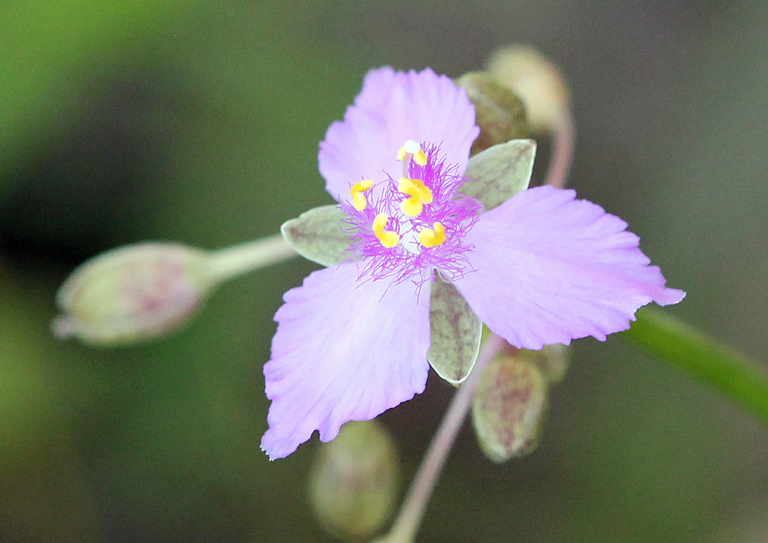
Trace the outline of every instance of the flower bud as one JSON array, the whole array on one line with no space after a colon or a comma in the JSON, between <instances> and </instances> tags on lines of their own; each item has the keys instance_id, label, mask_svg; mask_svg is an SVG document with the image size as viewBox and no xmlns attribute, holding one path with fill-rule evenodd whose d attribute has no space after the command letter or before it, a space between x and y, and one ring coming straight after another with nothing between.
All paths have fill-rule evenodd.
<instances>
[{"instance_id":1,"label":"flower bud","mask_svg":"<svg viewBox=\"0 0 768 543\"><path fill-rule=\"evenodd\" d=\"M326 531L336 537L355 540L367 539L381 528L392 512L396 500L399 482L399 466L394 446L391 439L381 424L374 420L363 422L349 422L342 427L338 437L329 443L322 444L310 475L309 498L316 516Z\"/></svg>"},{"instance_id":2,"label":"flower bud","mask_svg":"<svg viewBox=\"0 0 768 543\"><path fill-rule=\"evenodd\" d=\"M196 311L214 283L207 272L208 252L173 243L143 243L108 251L86 262L73 273L58 290L57 303L63 314L53 321L53 333L60 338L75 336L87 343L105 346L127 344L166 334L182 326Z\"/></svg>"},{"instance_id":3,"label":"flower bud","mask_svg":"<svg viewBox=\"0 0 768 543\"><path fill-rule=\"evenodd\" d=\"M482 72L469 72L456 80L456 84L465 89L476 110L476 123L480 130L480 134L473 144L470 155L474 155L494 145L516 139L523 139L528 137L528 127L525 110L523 103L508 87L500 83L489 74Z\"/></svg>"},{"instance_id":4,"label":"flower bud","mask_svg":"<svg viewBox=\"0 0 768 543\"><path fill-rule=\"evenodd\" d=\"M518 45L502 48L493 55L487 65L488 71L501 83L507 86L519 96L525 105L528 120L531 130L535 133L549 132L569 110L569 94L566 82L555 65L535 49L531 47Z\"/></svg>"},{"instance_id":5,"label":"flower bud","mask_svg":"<svg viewBox=\"0 0 768 543\"><path fill-rule=\"evenodd\" d=\"M570 363L570 357L571 351L569 346L558 344L545 345L540 351L524 350L520 350L518 355L537 365L543 375L550 384L558 383L562 381Z\"/></svg>"},{"instance_id":6,"label":"flower bud","mask_svg":"<svg viewBox=\"0 0 768 543\"><path fill-rule=\"evenodd\" d=\"M547 381L537 365L518 355L502 355L494 360L483 370L473 397L472 412L473 425L480 446L486 456L493 461L499 463L527 454L536 447L540 430L547 404L548 392Z\"/></svg>"}]
</instances>

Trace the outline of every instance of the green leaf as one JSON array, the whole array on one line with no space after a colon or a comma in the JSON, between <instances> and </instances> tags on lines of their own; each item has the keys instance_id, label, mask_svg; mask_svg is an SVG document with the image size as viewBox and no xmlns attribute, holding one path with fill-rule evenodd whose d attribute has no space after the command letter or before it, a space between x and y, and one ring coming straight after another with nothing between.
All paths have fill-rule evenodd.
<instances>
[{"instance_id":1,"label":"green leaf","mask_svg":"<svg viewBox=\"0 0 768 543\"><path fill-rule=\"evenodd\" d=\"M281 226L281 232L286 241L302 256L324 266L336 265L351 259L345 252L350 247L350 235L343 230L347 225L341 221L345 216L344 212L335 205L328 205L311 209L301 214L298 218L287 221Z\"/></svg>"},{"instance_id":2,"label":"green leaf","mask_svg":"<svg viewBox=\"0 0 768 543\"><path fill-rule=\"evenodd\" d=\"M637 319L630 329L620 334L642 349L710 386L725 396L730 398L759 417L764 423L768 424L768 374L757 364L740 353L719 344L710 338L676 319L653 308L645 308L637 313Z\"/></svg>"},{"instance_id":3,"label":"green leaf","mask_svg":"<svg viewBox=\"0 0 768 543\"><path fill-rule=\"evenodd\" d=\"M438 276L432 286L430 313L431 335L431 346L427 354L428 361L439 376L455 386L460 385L470 373L478 355L482 331L482 324L455 287Z\"/></svg>"},{"instance_id":4,"label":"green leaf","mask_svg":"<svg viewBox=\"0 0 768 543\"><path fill-rule=\"evenodd\" d=\"M498 206L519 192L528 188L532 172L537 144L532 140L522 139L511 141L493 146L470 158L468 167L464 175L470 179L458 190L464 195L478 199L484 206L486 211Z\"/></svg>"}]
</instances>

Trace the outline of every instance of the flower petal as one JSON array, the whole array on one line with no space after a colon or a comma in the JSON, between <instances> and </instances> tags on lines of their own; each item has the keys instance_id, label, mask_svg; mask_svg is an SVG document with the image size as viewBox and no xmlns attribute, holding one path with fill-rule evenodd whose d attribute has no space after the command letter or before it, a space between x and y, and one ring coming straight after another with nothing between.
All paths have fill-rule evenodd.
<instances>
[{"instance_id":1,"label":"flower petal","mask_svg":"<svg viewBox=\"0 0 768 543\"><path fill-rule=\"evenodd\" d=\"M589 336L602 340L609 334L627 329L637 309L653 301L661 305L678 303L686 294L680 290L665 288L665 280L658 267L647 265L651 262L638 248L639 238L626 230L626 223L591 202L575 199L575 191L543 186L521 192L498 208L482 215L465 240L476 247L465 256L475 270L454 283L472 308L490 329L516 347L539 350L544 344L569 343L573 339Z\"/></svg>"},{"instance_id":2,"label":"flower petal","mask_svg":"<svg viewBox=\"0 0 768 543\"><path fill-rule=\"evenodd\" d=\"M349 187L362 179L370 179L376 182L385 180L388 173L396 179L402 174L402 163L396 160L398 151L406 140L439 144L449 164L457 164L459 173L467 167L470 147L480 130L475 126L475 111L464 90L459 88L447 76L435 74L430 68L419 72L396 72L390 66L368 72L361 93L347 110L343 121L333 123L328 130L319 152L319 169L326 181L326 189L338 202L350 200Z\"/></svg>"},{"instance_id":3,"label":"flower petal","mask_svg":"<svg viewBox=\"0 0 768 543\"><path fill-rule=\"evenodd\" d=\"M319 430L322 442L336 437L342 424L351 420L368 420L423 391L429 366L425 357L430 343L429 314L430 289L427 283L417 296L416 286L409 282L393 284L383 281L358 282L359 263L347 263L339 266L316 271L308 276L301 287L290 290L284 295L285 303L274 316L279 325L272 343L272 358L264 367L267 395L272 401L268 416L269 427L262 440L262 447L272 459L285 457L310 438L314 430Z\"/></svg>"}]
</instances>

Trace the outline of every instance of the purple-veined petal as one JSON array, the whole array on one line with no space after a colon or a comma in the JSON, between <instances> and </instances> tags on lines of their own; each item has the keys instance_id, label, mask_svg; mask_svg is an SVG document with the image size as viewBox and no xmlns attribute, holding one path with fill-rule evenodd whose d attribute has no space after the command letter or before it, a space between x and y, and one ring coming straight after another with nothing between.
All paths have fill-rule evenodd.
<instances>
[{"instance_id":1,"label":"purple-veined petal","mask_svg":"<svg viewBox=\"0 0 768 543\"><path fill-rule=\"evenodd\" d=\"M482 215L465 240L476 247L465 256L475 270L454 282L473 310L490 329L516 347L539 350L544 344L569 343L573 339L589 336L602 340L609 334L627 329L637 309L653 301L660 305L677 304L686 294L680 290L665 288L665 280L659 268L649 265L650 261L638 247L639 238L626 230L626 223L591 202L575 199L575 191L542 186L520 192L502 205Z\"/></svg>"},{"instance_id":2,"label":"purple-veined petal","mask_svg":"<svg viewBox=\"0 0 768 543\"><path fill-rule=\"evenodd\" d=\"M362 179L370 179L376 182L387 179L387 172L396 179L402 175L402 163L397 160L397 153L407 139L441 145L441 153L450 164L458 164L458 172L463 172L467 166L470 148L479 131L475 124L475 111L464 90L457 87L447 76L435 74L430 68L422 71L396 72L390 66L371 71L366 75L361 93L347 110L343 121L333 122L320 145L319 169L326 181L326 189L338 202L350 200L349 187Z\"/></svg>"},{"instance_id":3,"label":"purple-veined petal","mask_svg":"<svg viewBox=\"0 0 768 543\"><path fill-rule=\"evenodd\" d=\"M329 441L336 437L342 424L351 420L368 420L423 391L429 368L426 357L430 342L429 315L430 287L426 283L418 294L412 282L392 284L388 281L358 281L359 263L348 263L310 273L301 286L287 292L284 297L285 303L274 316L279 325L272 343L272 358L264 367L267 395L272 401L268 416L269 427L262 440L262 447L272 459L288 456L318 429L321 441Z\"/></svg>"}]
</instances>

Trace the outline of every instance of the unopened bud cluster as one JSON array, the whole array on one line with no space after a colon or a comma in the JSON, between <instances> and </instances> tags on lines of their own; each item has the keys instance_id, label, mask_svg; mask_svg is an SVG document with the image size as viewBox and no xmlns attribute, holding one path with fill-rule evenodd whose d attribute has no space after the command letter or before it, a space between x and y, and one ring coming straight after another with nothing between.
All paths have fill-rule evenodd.
<instances>
[{"instance_id":1,"label":"unopened bud cluster","mask_svg":"<svg viewBox=\"0 0 768 543\"><path fill-rule=\"evenodd\" d=\"M106 252L83 265L62 285L57 296L57 303L64 314L54 321L53 328L57 338L76 336L88 344L113 345L126 344L151 337L163 335L185 323L195 312L212 286L212 282L206 272L207 252L174 243L143 243Z\"/></svg>"},{"instance_id":2,"label":"unopened bud cluster","mask_svg":"<svg viewBox=\"0 0 768 543\"><path fill-rule=\"evenodd\" d=\"M570 99L567 85L558 68L548 59L531 46L507 46L496 52L488 63L487 70L498 82L507 87L520 97L525 105L528 121L532 131L538 134L550 131L570 109Z\"/></svg>"},{"instance_id":3,"label":"unopened bud cluster","mask_svg":"<svg viewBox=\"0 0 768 543\"><path fill-rule=\"evenodd\" d=\"M176 243L164 242L147 242L111 250L91 259L75 270L59 289L56 302L63 314L53 321L53 333L60 338L75 337L91 345L114 346L132 344L163 336L180 328L195 314L215 286L224 281L294 256L296 252L278 235L210 252Z\"/></svg>"},{"instance_id":4,"label":"unopened bud cluster","mask_svg":"<svg viewBox=\"0 0 768 543\"><path fill-rule=\"evenodd\" d=\"M319 521L327 532L337 537L353 540L365 540L379 531L391 515L397 495L399 483L399 465L393 442L381 424L374 420L363 422L349 422L342 427L338 437L331 442L322 444L310 477L310 502Z\"/></svg>"},{"instance_id":5,"label":"unopened bud cluster","mask_svg":"<svg viewBox=\"0 0 768 543\"><path fill-rule=\"evenodd\" d=\"M462 76L455 81L458 86L464 88L476 111L476 123L480 130L480 134L473 143L470 153L474 155L497 144L506 142L515 139L523 139L528 137L529 132L524 105L520 98L506 86L495 79L491 74L483 72L470 72Z\"/></svg>"},{"instance_id":6,"label":"unopened bud cluster","mask_svg":"<svg viewBox=\"0 0 768 543\"><path fill-rule=\"evenodd\" d=\"M549 385L561 381L568 364L567 346L559 345L550 345L539 351L519 351L513 354L506 353L499 356L484 369L473 396L472 415L473 426L481 449L488 458L499 463L524 455L535 449L548 405Z\"/></svg>"}]
</instances>

